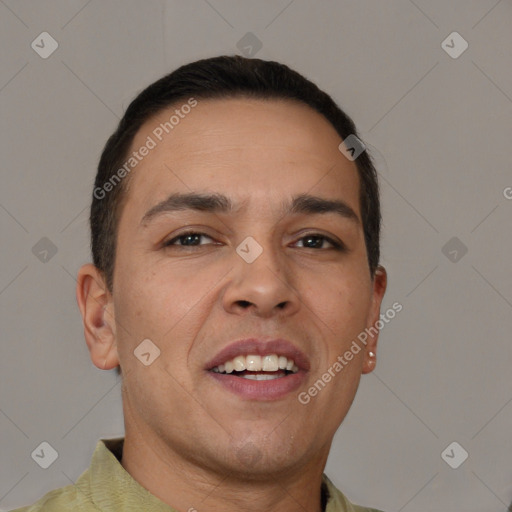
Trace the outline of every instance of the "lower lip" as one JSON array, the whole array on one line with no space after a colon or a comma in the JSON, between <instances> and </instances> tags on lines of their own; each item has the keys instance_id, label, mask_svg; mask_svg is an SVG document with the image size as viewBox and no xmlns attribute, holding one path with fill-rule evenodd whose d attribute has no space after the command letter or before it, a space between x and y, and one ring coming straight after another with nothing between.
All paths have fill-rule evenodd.
<instances>
[{"instance_id":1,"label":"lower lip","mask_svg":"<svg viewBox=\"0 0 512 512\"><path fill-rule=\"evenodd\" d=\"M268 401L279 399L298 389L305 379L306 375L306 371L300 370L297 373L270 380L264 380L260 381L247 379L229 374L224 374L208 371L208 374L227 389L237 395L245 399Z\"/></svg>"}]
</instances>

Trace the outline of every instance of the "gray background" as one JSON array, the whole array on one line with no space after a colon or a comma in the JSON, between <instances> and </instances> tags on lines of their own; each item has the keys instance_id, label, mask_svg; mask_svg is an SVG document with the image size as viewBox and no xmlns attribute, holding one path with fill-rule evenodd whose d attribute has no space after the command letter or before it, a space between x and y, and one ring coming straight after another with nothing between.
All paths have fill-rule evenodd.
<instances>
[{"instance_id":1,"label":"gray background","mask_svg":"<svg viewBox=\"0 0 512 512\"><path fill-rule=\"evenodd\" d=\"M72 483L88 465L98 438L124 435L119 378L114 371L100 371L90 363L74 293L76 272L89 258L87 214L96 165L101 149L131 99L147 84L184 63L209 56L251 52L238 41L256 36L263 46L252 56L284 62L319 84L352 116L377 163L381 179L384 221L382 259L390 275L384 310L397 300L404 308L382 331L376 371L364 377L354 405L334 441L326 473L354 501L391 511L418 512L505 512L512 499L512 347L511 201L503 193L511 186L512 68L512 2L507 0L273 1L194 0L190 1L29 1L0 0L0 99L2 134L0 141L2 266L0 276L0 299L2 319L0 419L2 461L0 465L0 507L7 509L32 503L49 490ZM41 469L30 456L43 440L51 444L60 455L48 469ZM444 449L455 440L470 454L461 466L454 470L440 457ZM42 59L30 46L44 30L60 44L50 58ZM458 58L451 58L441 44L455 30L470 44ZM442 247L455 236L459 245ZM461 451L449 452L455 461ZM447 40L456 51L461 45Z\"/></svg>"}]
</instances>

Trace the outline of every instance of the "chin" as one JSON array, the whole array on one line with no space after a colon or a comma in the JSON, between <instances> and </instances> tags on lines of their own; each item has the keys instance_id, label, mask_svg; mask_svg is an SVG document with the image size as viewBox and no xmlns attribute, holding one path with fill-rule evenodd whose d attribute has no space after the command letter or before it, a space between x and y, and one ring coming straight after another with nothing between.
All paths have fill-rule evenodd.
<instances>
[{"instance_id":1,"label":"chin","mask_svg":"<svg viewBox=\"0 0 512 512\"><path fill-rule=\"evenodd\" d=\"M301 463L301 458L296 449L281 443L280 449L273 445L271 446L267 443L258 444L252 441L247 441L237 449L231 452L234 456L229 457L228 465L230 466L229 471L233 471L237 475L237 479L241 479L251 481L268 480L271 476L282 476L295 468L300 467Z\"/></svg>"}]
</instances>

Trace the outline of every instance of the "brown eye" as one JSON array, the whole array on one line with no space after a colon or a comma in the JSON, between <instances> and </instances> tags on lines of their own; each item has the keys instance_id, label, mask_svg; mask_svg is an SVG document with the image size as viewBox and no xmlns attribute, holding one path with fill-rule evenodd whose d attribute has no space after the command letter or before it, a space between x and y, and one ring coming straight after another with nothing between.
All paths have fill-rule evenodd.
<instances>
[{"instance_id":1,"label":"brown eye","mask_svg":"<svg viewBox=\"0 0 512 512\"><path fill-rule=\"evenodd\" d=\"M328 249L343 250L344 246L331 238L321 234L317 233L314 233L303 236L298 240L303 241L304 248L321 249ZM323 247L325 241L332 246L330 247Z\"/></svg>"},{"instance_id":2,"label":"brown eye","mask_svg":"<svg viewBox=\"0 0 512 512\"><path fill-rule=\"evenodd\" d=\"M172 239L168 241L163 244L165 246L173 246L194 247L202 245L200 241L202 237L212 240L212 238L207 235L203 233L195 232L186 232L188 233L183 233Z\"/></svg>"},{"instance_id":3,"label":"brown eye","mask_svg":"<svg viewBox=\"0 0 512 512\"><path fill-rule=\"evenodd\" d=\"M324 235L320 233L310 233L303 236L298 240L303 242L303 247L306 249L320 249L327 250L332 249L338 251L344 251L347 249L343 243L339 242L328 236ZM325 242L327 242L332 247L325 247Z\"/></svg>"}]
</instances>

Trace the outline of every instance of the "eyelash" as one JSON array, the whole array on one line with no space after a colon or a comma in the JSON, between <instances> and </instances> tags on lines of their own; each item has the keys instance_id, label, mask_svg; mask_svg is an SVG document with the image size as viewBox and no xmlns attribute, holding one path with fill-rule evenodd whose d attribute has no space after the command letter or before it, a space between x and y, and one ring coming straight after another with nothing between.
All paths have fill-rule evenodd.
<instances>
[{"instance_id":1,"label":"eyelash","mask_svg":"<svg viewBox=\"0 0 512 512\"><path fill-rule=\"evenodd\" d=\"M182 238L193 235L197 235L213 239L213 238L206 234L201 232L195 231L188 231L181 234L163 243L164 247L174 246L178 247L187 248L199 247L205 244L200 244L199 246L195 246L175 245L174 242ZM320 233L316 233L312 232L302 236L297 240L302 240L308 237L324 239L333 246L331 249L339 251L343 251L346 249L344 245L327 236ZM325 249L318 249L321 250L326 250L330 248ZM315 248L308 248L311 249L317 249Z\"/></svg>"}]
</instances>

